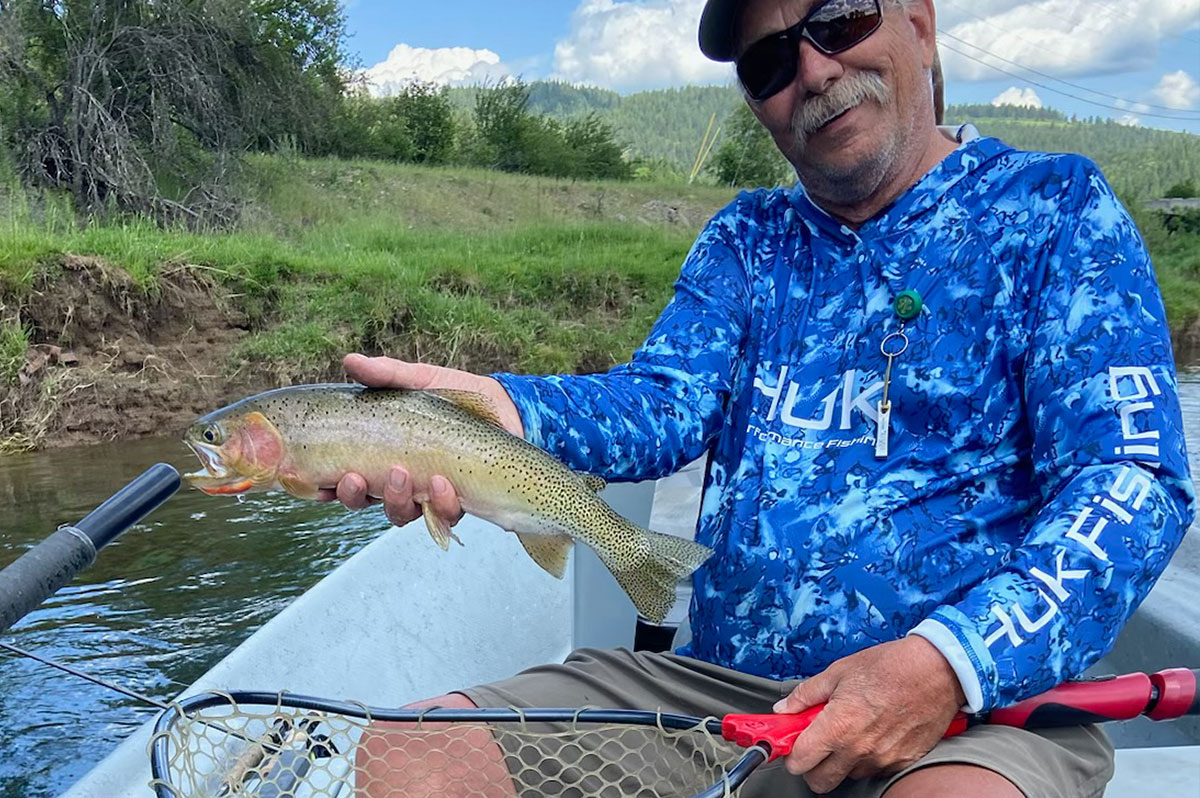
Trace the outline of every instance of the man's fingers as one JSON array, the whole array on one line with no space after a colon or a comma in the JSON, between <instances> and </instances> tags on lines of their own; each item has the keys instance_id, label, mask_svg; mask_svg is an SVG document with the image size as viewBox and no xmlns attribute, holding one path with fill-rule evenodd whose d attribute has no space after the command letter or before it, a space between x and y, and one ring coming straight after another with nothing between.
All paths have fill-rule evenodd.
<instances>
[{"instance_id":1,"label":"man's fingers","mask_svg":"<svg viewBox=\"0 0 1200 798\"><path fill-rule=\"evenodd\" d=\"M390 472L383 491L384 511L389 521L396 526L403 526L420 516L421 512L419 507L413 502L413 491L411 478L407 471L400 467L394 467Z\"/></svg>"},{"instance_id":2,"label":"man's fingers","mask_svg":"<svg viewBox=\"0 0 1200 798\"><path fill-rule=\"evenodd\" d=\"M479 377L470 373L424 363L412 363L388 357L370 357L357 353L350 353L343 358L343 366L348 376L355 381L370 387L376 387L421 390L432 388L447 388L480 391Z\"/></svg>"},{"instance_id":3,"label":"man's fingers","mask_svg":"<svg viewBox=\"0 0 1200 798\"><path fill-rule=\"evenodd\" d=\"M425 387L413 384L416 376L413 372L419 364L413 364L387 357L369 357L356 353L345 355L343 365L347 374L352 380L371 387L408 388Z\"/></svg>"},{"instance_id":4,"label":"man's fingers","mask_svg":"<svg viewBox=\"0 0 1200 798\"><path fill-rule=\"evenodd\" d=\"M434 475L430 482L431 503L434 511L438 516L447 520L452 524L456 524L463 517L463 511L457 494L450 482L445 478L439 475Z\"/></svg>"},{"instance_id":5,"label":"man's fingers","mask_svg":"<svg viewBox=\"0 0 1200 798\"><path fill-rule=\"evenodd\" d=\"M841 742L830 727L822 712L805 731L800 734L785 761L786 769L794 775L806 774L816 768L840 746Z\"/></svg>"},{"instance_id":6,"label":"man's fingers","mask_svg":"<svg viewBox=\"0 0 1200 798\"><path fill-rule=\"evenodd\" d=\"M371 502L367 492L367 482L360 474L350 473L343 476L336 487L336 496L349 510L358 510L367 507Z\"/></svg>"},{"instance_id":7,"label":"man's fingers","mask_svg":"<svg viewBox=\"0 0 1200 798\"><path fill-rule=\"evenodd\" d=\"M813 791L819 794L831 792L846 779L855 765L852 757L840 751L829 755L816 766L803 774L804 780Z\"/></svg>"},{"instance_id":8,"label":"man's fingers","mask_svg":"<svg viewBox=\"0 0 1200 798\"><path fill-rule=\"evenodd\" d=\"M816 705L828 701L838 683L837 677L832 675L826 670L802 682L787 696L776 703L773 708L776 713L797 713Z\"/></svg>"}]
</instances>

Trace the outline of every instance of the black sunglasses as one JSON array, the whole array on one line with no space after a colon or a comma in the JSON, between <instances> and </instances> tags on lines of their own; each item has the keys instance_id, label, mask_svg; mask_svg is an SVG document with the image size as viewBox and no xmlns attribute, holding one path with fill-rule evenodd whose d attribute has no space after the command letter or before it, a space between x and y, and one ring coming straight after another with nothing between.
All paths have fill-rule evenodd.
<instances>
[{"instance_id":1,"label":"black sunglasses","mask_svg":"<svg viewBox=\"0 0 1200 798\"><path fill-rule=\"evenodd\" d=\"M818 50L827 55L840 53L860 43L876 31L882 25L882 13L879 0L827 0L812 9L800 22L786 29L764 37L751 44L737 60L737 73L745 91L754 100L761 101L780 91L795 79L799 65L800 40L805 37Z\"/></svg>"}]
</instances>

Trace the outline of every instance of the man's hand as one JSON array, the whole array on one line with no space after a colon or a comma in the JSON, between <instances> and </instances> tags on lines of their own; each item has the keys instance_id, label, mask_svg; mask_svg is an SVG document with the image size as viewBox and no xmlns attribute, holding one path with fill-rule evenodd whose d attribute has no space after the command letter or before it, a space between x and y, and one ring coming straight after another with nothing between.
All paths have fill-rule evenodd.
<instances>
[{"instance_id":1,"label":"man's hand","mask_svg":"<svg viewBox=\"0 0 1200 798\"><path fill-rule=\"evenodd\" d=\"M858 779L899 770L917 761L938 742L965 701L958 678L942 654L925 639L915 635L875 646L834 662L823 672L803 682L775 706L775 712L795 713L825 701L827 706L797 740L785 763L788 772L802 776L813 791L823 793L833 790L847 777Z\"/></svg>"},{"instance_id":2,"label":"man's hand","mask_svg":"<svg viewBox=\"0 0 1200 798\"><path fill-rule=\"evenodd\" d=\"M395 388L419 390L439 388L469 391L483 394L490 399L505 428L517 436L523 436L523 427L515 405L502 386L494 379L458 370L424 364L410 363L386 357L369 357L359 354L348 354L342 362L350 379L370 387ZM383 497L385 514L394 525L402 526L421 516L421 507L413 500L413 485L408 471L396 466L390 473ZM358 510L374 502L367 494L367 482L360 474L349 473L340 480L336 489L321 490L319 501L339 500L350 510ZM435 474L429 487L430 499L434 512L456 524L463 514L458 497L449 480Z\"/></svg>"}]
</instances>

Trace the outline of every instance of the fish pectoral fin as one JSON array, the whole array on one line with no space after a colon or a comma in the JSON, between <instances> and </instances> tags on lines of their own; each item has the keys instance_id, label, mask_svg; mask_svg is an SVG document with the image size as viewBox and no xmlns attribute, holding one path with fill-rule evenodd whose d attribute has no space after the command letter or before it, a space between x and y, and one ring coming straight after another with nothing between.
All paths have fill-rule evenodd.
<instances>
[{"instance_id":1,"label":"fish pectoral fin","mask_svg":"<svg viewBox=\"0 0 1200 798\"><path fill-rule=\"evenodd\" d=\"M591 474L585 474L581 473L579 475L588 489L597 494L606 487L606 481L601 477Z\"/></svg>"},{"instance_id":2,"label":"fish pectoral fin","mask_svg":"<svg viewBox=\"0 0 1200 798\"><path fill-rule=\"evenodd\" d=\"M448 550L451 538L461 546L462 542L452 530L451 524L435 512L429 501L421 503L423 516L430 534L434 541L444 550Z\"/></svg>"},{"instance_id":3,"label":"fish pectoral fin","mask_svg":"<svg viewBox=\"0 0 1200 798\"><path fill-rule=\"evenodd\" d=\"M516 535L527 552L536 563L550 574L561 580L564 576L573 540L566 534L550 535L517 532Z\"/></svg>"},{"instance_id":4,"label":"fish pectoral fin","mask_svg":"<svg viewBox=\"0 0 1200 798\"><path fill-rule=\"evenodd\" d=\"M427 389L427 393L437 396L457 406L470 414L499 426L504 426L493 403L486 395L471 391L448 389Z\"/></svg>"},{"instance_id":5,"label":"fish pectoral fin","mask_svg":"<svg viewBox=\"0 0 1200 798\"><path fill-rule=\"evenodd\" d=\"M315 500L319 494L319 489L317 485L312 483L307 482L292 474L277 474L277 480L281 487L289 494L298 498L304 499Z\"/></svg>"}]
</instances>

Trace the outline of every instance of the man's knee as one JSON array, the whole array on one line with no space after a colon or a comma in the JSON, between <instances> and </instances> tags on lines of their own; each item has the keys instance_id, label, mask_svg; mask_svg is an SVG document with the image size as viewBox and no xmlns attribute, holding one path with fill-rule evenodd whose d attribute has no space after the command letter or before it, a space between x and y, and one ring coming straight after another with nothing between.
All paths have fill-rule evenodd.
<instances>
[{"instance_id":1,"label":"man's knee","mask_svg":"<svg viewBox=\"0 0 1200 798\"><path fill-rule=\"evenodd\" d=\"M356 795L362 798L405 798L418 795L434 795L449 798L514 798L515 792L502 750L486 726L471 724L374 722L362 734L356 755ZM408 704L405 708L418 710L439 707L457 709L475 708L476 704L460 692Z\"/></svg>"},{"instance_id":2,"label":"man's knee","mask_svg":"<svg viewBox=\"0 0 1200 798\"><path fill-rule=\"evenodd\" d=\"M974 798L1023 798L1023 794L1012 782L995 772L982 767L964 764L944 764L920 768L902 778L886 791L883 798L959 798L970 795Z\"/></svg>"}]
</instances>

